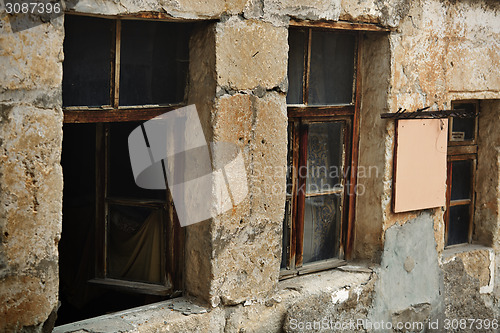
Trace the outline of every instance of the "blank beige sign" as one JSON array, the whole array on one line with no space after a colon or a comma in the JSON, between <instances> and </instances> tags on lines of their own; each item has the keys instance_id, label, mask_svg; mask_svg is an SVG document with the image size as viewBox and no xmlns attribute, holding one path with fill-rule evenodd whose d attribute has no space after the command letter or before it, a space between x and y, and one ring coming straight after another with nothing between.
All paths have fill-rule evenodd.
<instances>
[{"instance_id":1,"label":"blank beige sign","mask_svg":"<svg viewBox=\"0 0 500 333\"><path fill-rule=\"evenodd\" d=\"M397 136L395 164L394 191L394 212L402 212L436 207L445 206L446 185L447 145L448 119L412 119L410 120L398 120L397 127Z\"/></svg>"}]
</instances>

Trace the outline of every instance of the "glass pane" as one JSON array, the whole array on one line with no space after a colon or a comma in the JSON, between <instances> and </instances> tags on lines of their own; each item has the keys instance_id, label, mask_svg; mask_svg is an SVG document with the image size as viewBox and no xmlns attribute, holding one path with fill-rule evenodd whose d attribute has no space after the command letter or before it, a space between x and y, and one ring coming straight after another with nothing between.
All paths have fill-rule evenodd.
<instances>
[{"instance_id":1,"label":"glass pane","mask_svg":"<svg viewBox=\"0 0 500 333\"><path fill-rule=\"evenodd\" d=\"M288 84L289 84L287 96L287 104L303 104L303 81L305 48L306 44L306 30L290 29L288 43L289 41L288 68Z\"/></svg>"},{"instance_id":2,"label":"glass pane","mask_svg":"<svg viewBox=\"0 0 500 333\"><path fill-rule=\"evenodd\" d=\"M304 229L304 233L303 264L307 263L337 257L339 248L341 215L340 207L341 197L335 194L330 195L323 195L305 198Z\"/></svg>"},{"instance_id":3,"label":"glass pane","mask_svg":"<svg viewBox=\"0 0 500 333\"><path fill-rule=\"evenodd\" d=\"M188 53L189 31L190 25L186 24L162 22L128 21L122 21L121 61L120 82L120 105L170 104L184 101L184 96L189 60Z\"/></svg>"},{"instance_id":4,"label":"glass pane","mask_svg":"<svg viewBox=\"0 0 500 333\"><path fill-rule=\"evenodd\" d=\"M451 200L471 199L471 184L473 160L465 160L463 161L456 161L452 162L452 177L451 196Z\"/></svg>"},{"instance_id":5,"label":"glass pane","mask_svg":"<svg viewBox=\"0 0 500 333\"><path fill-rule=\"evenodd\" d=\"M113 21L105 19L67 15L64 22L65 28L63 72L63 81L62 85L63 93L63 106L95 106L110 105L111 45Z\"/></svg>"},{"instance_id":6,"label":"glass pane","mask_svg":"<svg viewBox=\"0 0 500 333\"><path fill-rule=\"evenodd\" d=\"M462 141L461 139L463 136L463 140L473 140L475 136L475 118L453 118L452 127L452 133L453 141ZM468 112L475 112L475 104L471 103L462 103L458 104L454 104L452 109L464 109Z\"/></svg>"},{"instance_id":7,"label":"glass pane","mask_svg":"<svg viewBox=\"0 0 500 333\"><path fill-rule=\"evenodd\" d=\"M314 105L352 104L353 92L354 59L355 47L355 36L348 34L341 34L333 32L312 31L311 57L309 87L309 104Z\"/></svg>"},{"instance_id":8,"label":"glass pane","mask_svg":"<svg viewBox=\"0 0 500 333\"><path fill-rule=\"evenodd\" d=\"M135 207L116 205L110 205L108 219L108 257L107 255L108 268L107 277L123 279L134 281L156 283L162 283L163 279L162 266L162 237L163 233L162 222L162 211L158 209L154 209L142 207Z\"/></svg>"},{"instance_id":9,"label":"glass pane","mask_svg":"<svg viewBox=\"0 0 500 333\"><path fill-rule=\"evenodd\" d=\"M459 205L450 207L450 212L448 230L448 240L447 245L451 245L464 243L468 243L468 234L470 219L470 205Z\"/></svg>"},{"instance_id":10,"label":"glass pane","mask_svg":"<svg viewBox=\"0 0 500 333\"><path fill-rule=\"evenodd\" d=\"M343 141L344 122L317 123L309 124L308 129L307 166L306 193L322 193L329 192L340 189L343 171L343 165L342 161L344 144Z\"/></svg>"},{"instance_id":11,"label":"glass pane","mask_svg":"<svg viewBox=\"0 0 500 333\"><path fill-rule=\"evenodd\" d=\"M128 137L131 131L141 124L137 122L127 122L123 123L113 123L109 124L108 164L108 197L130 198L145 199L144 198L165 200L166 196L166 190L154 190L144 189L136 185L131 166L128 148Z\"/></svg>"}]
</instances>

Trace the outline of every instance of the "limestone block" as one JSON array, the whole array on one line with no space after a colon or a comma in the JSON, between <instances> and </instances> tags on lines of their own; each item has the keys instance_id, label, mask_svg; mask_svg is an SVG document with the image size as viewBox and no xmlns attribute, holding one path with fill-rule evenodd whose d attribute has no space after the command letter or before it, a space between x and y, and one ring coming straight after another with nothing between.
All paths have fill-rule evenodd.
<instances>
[{"instance_id":1,"label":"limestone block","mask_svg":"<svg viewBox=\"0 0 500 333\"><path fill-rule=\"evenodd\" d=\"M221 301L226 304L237 304L252 299L265 297L275 286L278 280L281 245L281 227L284 211L286 147L287 128L285 96L276 92L268 92L261 98L246 94L225 95L218 98L216 115L214 119L214 140L235 143L243 153L247 172L249 193L245 200L232 209L213 219L213 246L216 259L213 263L213 271L214 279L211 293L212 305Z\"/></svg>"},{"instance_id":2,"label":"limestone block","mask_svg":"<svg viewBox=\"0 0 500 333\"><path fill-rule=\"evenodd\" d=\"M58 282L57 249L61 231L62 191L62 171L59 165L62 133L62 114L49 109L41 109L25 106L9 106L1 105L0 112L2 120L0 127L0 182L2 190L0 192L0 230L1 234L0 261L0 305L0 316L9 320L0 321L0 331L20 329L24 326L42 326L57 305Z\"/></svg>"},{"instance_id":3,"label":"limestone block","mask_svg":"<svg viewBox=\"0 0 500 333\"><path fill-rule=\"evenodd\" d=\"M237 90L253 89L260 86L267 90L277 87L286 79L287 71L288 43L287 39L288 33L286 27L276 27L269 23L248 20L244 21L237 17L233 17L228 20L217 24L216 41L216 58L217 82L219 86Z\"/></svg>"},{"instance_id":4,"label":"limestone block","mask_svg":"<svg viewBox=\"0 0 500 333\"><path fill-rule=\"evenodd\" d=\"M251 179L251 185L254 192L252 203L252 212L256 214L261 214L274 221L282 221L284 212L284 208L286 180L287 134L287 128L286 105L285 96L274 92L266 94L263 98L255 99L255 109L256 115L254 131L255 134L253 152L253 171Z\"/></svg>"},{"instance_id":5,"label":"limestone block","mask_svg":"<svg viewBox=\"0 0 500 333\"><path fill-rule=\"evenodd\" d=\"M320 19L333 20L338 20L341 6L341 0L315 0L311 1L305 0L264 0L264 9L266 14L277 15L287 15L301 19L316 20Z\"/></svg>"},{"instance_id":6,"label":"limestone block","mask_svg":"<svg viewBox=\"0 0 500 333\"><path fill-rule=\"evenodd\" d=\"M224 14L237 14L243 11L246 0L236 0L232 1L218 0L209 2L200 0L147 0L143 1L131 0L107 1L106 2L95 0L81 0L72 8L75 12L112 15L122 15L153 12L165 13L170 16L175 18L196 19L219 18Z\"/></svg>"},{"instance_id":7,"label":"limestone block","mask_svg":"<svg viewBox=\"0 0 500 333\"><path fill-rule=\"evenodd\" d=\"M380 18L382 14L376 1L372 0L353 1L347 0L342 0L341 5L341 13L339 19L342 20L362 22L375 23L380 23Z\"/></svg>"},{"instance_id":8,"label":"limestone block","mask_svg":"<svg viewBox=\"0 0 500 333\"><path fill-rule=\"evenodd\" d=\"M32 28L13 33L11 24L26 24L24 16L13 18L3 14L0 18L0 66L1 70L0 75L0 100L5 103L20 102L34 105L45 108L54 108L60 104L61 96L62 67L63 53L62 49L63 39L63 18L59 17L48 23L41 24Z\"/></svg>"}]
</instances>

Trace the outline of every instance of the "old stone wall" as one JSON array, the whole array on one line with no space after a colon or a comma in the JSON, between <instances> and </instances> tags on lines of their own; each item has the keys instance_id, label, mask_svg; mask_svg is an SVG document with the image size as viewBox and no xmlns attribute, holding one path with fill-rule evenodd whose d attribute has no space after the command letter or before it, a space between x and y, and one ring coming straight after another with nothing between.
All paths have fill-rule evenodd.
<instances>
[{"instance_id":1,"label":"old stone wall","mask_svg":"<svg viewBox=\"0 0 500 333\"><path fill-rule=\"evenodd\" d=\"M52 326L58 300L58 243L60 239L62 207L62 172L60 164L62 132L62 116L61 101L63 21L62 17L56 19L50 24L39 25L31 29L13 33L11 28L12 24L23 24L22 17L8 18L2 7L0 17L0 111L0 298L0 331L16 331L26 327L33 331L41 331L46 320L48 327Z\"/></svg>"},{"instance_id":2,"label":"old stone wall","mask_svg":"<svg viewBox=\"0 0 500 333\"><path fill-rule=\"evenodd\" d=\"M252 332L297 331L294 323L328 318L335 321L364 319L392 321L423 320L483 312L489 316L498 315L499 279L500 154L498 144L500 84L500 6L496 1L408 0L313 0L218 0L209 2L193 0L128 0L112 1L80 0L71 10L79 13L197 21L190 43L190 75L188 103L196 103L207 141L224 141L236 144L243 153L249 185L249 199L218 217L186 228L184 281L187 300L204 306L202 313L185 316L162 303L111 317L102 318L100 331L188 331ZM286 87L289 18L374 23L391 31L363 33L361 74L362 80L359 165L373 172L358 179L365 191L357 200L353 258L382 264L378 267L366 265L348 271L334 270L278 282L284 208L287 135ZM62 131L62 105L61 92L64 30L62 17L19 32L13 32L10 24L22 24L22 17L9 17L1 6L0 35L0 104L0 331L40 331L51 328L53 315L57 308L58 272L57 244L60 238L63 178L60 162ZM435 109L449 108L452 99L489 99L481 103L478 175L475 240L488 248L451 253L443 260L444 238L443 209L396 214L392 212L392 169L394 146L394 122L380 119L379 113L430 106ZM466 294L471 301L466 310L459 307ZM463 284L469 285L462 296L459 291ZM94 321L81 325L97 325Z\"/></svg>"}]
</instances>

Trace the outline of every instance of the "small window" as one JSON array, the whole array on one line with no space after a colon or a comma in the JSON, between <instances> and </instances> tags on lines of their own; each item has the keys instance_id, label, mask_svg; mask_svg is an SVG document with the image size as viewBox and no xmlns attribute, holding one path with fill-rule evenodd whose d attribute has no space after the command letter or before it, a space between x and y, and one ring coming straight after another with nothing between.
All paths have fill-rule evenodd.
<instances>
[{"instance_id":1,"label":"small window","mask_svg":"<svg viewBox=\"0 0 500 333\"><path fill-rule=\"evenodd\" d=\"M286 211L283 226L283 247L281 267L281 275L286 276L333 267L343 263L348 240L349 220L352 216L349 203L354 200L354 191L351 191L357 179L350 172L355 162L353 145L356 140L354 129L357 117L356 94L356 66L358 54L358 33L309 28L291 28L289 32L289 64L288 69L289 91L287 97L289 122L288 159Z\"/></svg>"},{"instance_id":2,"label":"small window","mask_svg":"<svg viewBox=\"0 0 500 333\"><path fill-rule=\"evenodd\" d=\"M58 325L171 297L181 289L182 232L168 190L144 190L135 184L128 151L128 136L132 130L141 125L141 120L147 120L184 104L187 82L190 24L154 21L127 20L65 15L65 29L63 75L63 98L64 116L62 165L65 179L63 198L63 232L60 245L61 303Z\"/></svg>"},{"instance_id":3,"label":"small window","mask_svg":"<svg viewBox=\"0 0 500 333\"><path fill-rule=\"evenodd\" d=\"M452 117L450 120L449 133L448 156L447 197L447 207L445 215L445 242L446 246L467 243L471 242L473 227L474 205L475 194L474 190L475 176L477 161L477 117L463 118L458 118ZM461 109L478 115L478 102L473 102L461 101L452 103L452 109Z\"/></svg>"}]
</instances>

